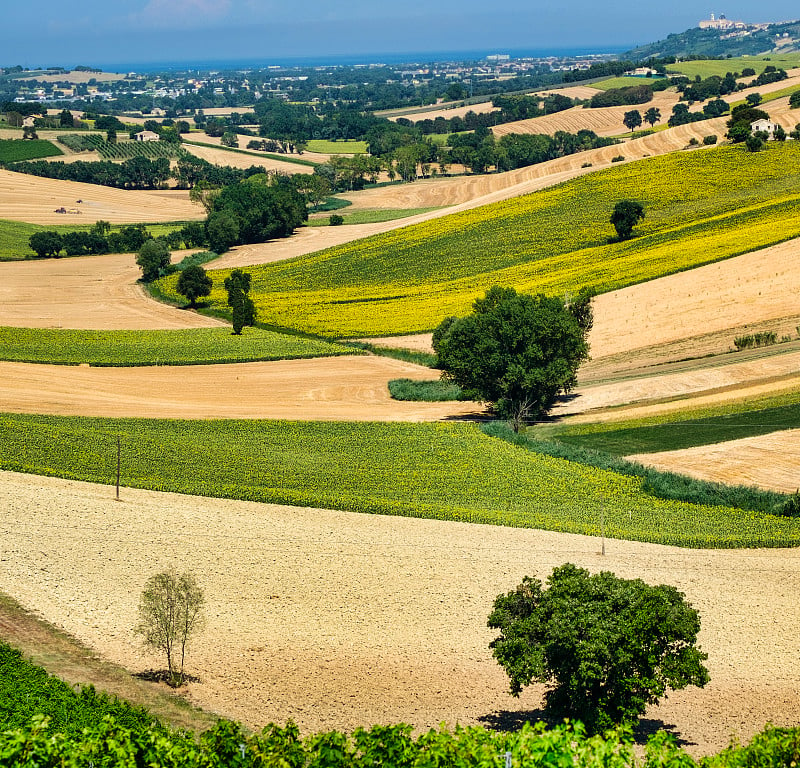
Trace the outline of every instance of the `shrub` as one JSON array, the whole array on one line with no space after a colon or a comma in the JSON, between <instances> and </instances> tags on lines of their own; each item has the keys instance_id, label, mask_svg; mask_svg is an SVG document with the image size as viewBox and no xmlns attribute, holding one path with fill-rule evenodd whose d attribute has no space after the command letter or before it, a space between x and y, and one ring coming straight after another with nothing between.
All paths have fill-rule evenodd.
<instances>
[{"instance_id":1,"label":"shrub","mask_svg":"<svg viewBox=\"0 0 800 768\"><path fill-rule=\"evenodd\" d=\"M331 214L329 217L329 224L332 226L338 226L344 224L344 219L341 215L337 214Z\"/></svg>"},{"instance_id":2,"label":"shrub","mask_svg":"<svg viewBox=\"0 0 800 768\"><path fill-rule=\"evenodd\" d=\"M767 331L748 335L739 336L734 339L734 344L737 350L770 346L777 343L778 340L776 332Z\"/></svg>"},{"instance_id":3,"label":"shrub","mask_svg":"<svg viewBox=\"0 0 800 768\"><path fill-rule=\"evenodd\" d=\"M716 135L708 135L703 138L703 144L708 146L716 144L718 139Z\"/></svg>"},{"instance_id":4,"label":"shrub","mask_svg":"<svg viewBox=\"0 0 800 768\"><path fill-rule=\"evenodd\" d=\"M611 161L612 163L621 162L625 160L625 156L619 155L614 157Z\"/></svg>"},{"instance_id":5,"label":"shrub","mask_svg":"<svg viewBox=\"0 0 800 768\"><path fill-rule=\"evenodd\" d=\"M422 381L403 378L388 381L388 386L391 397L396 400L403 401L418 401L433 402L467 400L463 395L460 387L454 383L437 380L430 380Z\"/></svg>"},{"instance_id":6,"label":"shrub","mask_svg":"<svg viewBox=\"0 0 800 768\"><path fill-rule=\"evenodd\" d=\"M697 146L699 145L699 141L696 137L692 137L689 141L689 145L692 146Z\"/></svg>"}]
</instances>

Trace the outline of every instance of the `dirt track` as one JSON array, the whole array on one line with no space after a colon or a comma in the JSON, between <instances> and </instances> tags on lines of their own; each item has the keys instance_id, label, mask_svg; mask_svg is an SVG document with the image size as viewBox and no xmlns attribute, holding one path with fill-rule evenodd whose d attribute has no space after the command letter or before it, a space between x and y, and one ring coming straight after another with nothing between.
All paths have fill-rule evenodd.
<instances>
[{"instance_id":1,"label":"dirt track","mask_svg":"<svg viewBox=\"0 0 800 768\"><path fill-rule=\"evenodd\" d=\"M161 666L164 660L144 653L132 634L138 596L147 577L165 567L194 570L206 592L208 629L188 651L188 670L202 680L189 686L193 702L256 727L293 718L305 732L405 720L424 730L444 722L464 724L542 706L538 686L516 700L507 694L507 681L486 647L494 635L485 625L494 596L515 587L525 574L545 578L554 566L567 562L679 587L702 615L701 647L709 654L710 685L673 694L646 717L678 732L696 754L722 749L733 733L745 739L769 722L794 726L800 716L799 663L796 628L800 622L800 554L797 550L697 551L610 540L601 558L598 539L537 531L234 502L123 489L121 503L113 502L113 488L0 472L0 492L7 501L1 522L0 589L132 671Z\"/></svg>"},{"instance_id":2,"label":"dirt track","mask_svg":"<svg viewBox=\"0 0 800 768\"><path fill-rule=\"evenodd\" d=\"M42 178L0 170L0 218L39 224L92 224L98 220L106 220L113 224L172 221L200 219L205 215L201 207L190 202L187 191L140 191L115 189L98 185ZM79 209L80 214L56 214L55 208Z\"/></svg>"}]
</instances>

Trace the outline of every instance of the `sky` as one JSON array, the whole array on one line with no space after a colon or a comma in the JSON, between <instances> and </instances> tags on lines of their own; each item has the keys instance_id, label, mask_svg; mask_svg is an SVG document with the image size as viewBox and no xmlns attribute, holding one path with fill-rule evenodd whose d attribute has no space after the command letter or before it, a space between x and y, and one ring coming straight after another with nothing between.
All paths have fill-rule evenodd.
<instances>
[{"instance_id":1,"label":"sky","mask_svg":"<svg viewBox=\"0 0 800 768\"><path fill-rule=\"evenodd\" d=\"M392 3L385 0L125 0L117 3L106 0L37 0L28 3L5 0L0 27L0 66L97 66L125 63L264 60L443 51L483 51L577 49L618 50L661 39L670 33L684 31L712 12L748 22L782 21L800 17L797 0L765 0L758 4L737 0L718 8L701 6L694 0L672 0L666 3L645 3L640 0L493 0L404 0Z\"/></svg>"}]
</instances>

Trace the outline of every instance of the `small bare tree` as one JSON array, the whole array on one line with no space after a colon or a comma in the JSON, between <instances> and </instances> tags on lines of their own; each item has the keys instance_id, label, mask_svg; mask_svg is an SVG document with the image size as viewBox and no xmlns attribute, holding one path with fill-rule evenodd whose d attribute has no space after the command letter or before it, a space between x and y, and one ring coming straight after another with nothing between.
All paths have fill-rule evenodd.
<instances>
[{"instance_id":1,"label":"small bare tree","mask_svg":"<svg viewBox=\"0 0 800 768\"><path fill-rule=\"evenodd\" d=\"M187 642L190 636L201 629L204 621L203 615L204 595L194 575L188 572L180 575L171 570L156 574L148 579L140 599L139 610L139 621L134 630L135 634L141 635L145 644L152 649L164 652L167 658L170 685L177 687L184 683L184 661ZM180 657L179 667L175 664L178 653Z\"/></svg>"}]
</instances>

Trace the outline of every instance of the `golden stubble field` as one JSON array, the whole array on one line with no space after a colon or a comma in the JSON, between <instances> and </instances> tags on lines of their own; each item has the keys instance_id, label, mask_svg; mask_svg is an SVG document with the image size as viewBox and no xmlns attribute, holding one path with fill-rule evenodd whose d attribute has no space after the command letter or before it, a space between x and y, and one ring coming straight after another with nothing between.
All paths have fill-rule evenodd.
<instances>
[{"instance_id":1,"label":"golden stubble field","mask_svg":"<svg viewBox=\"0 0 800 768\"><path fill-rule=\"evenodd\" d=\"M795 725L800 714L797 592L800 588L800 553L794 550L701 551L609 540L601 557L599 539L537 531L217 500L125 489L118 504L110 487L0 472L0 487L4 499L0 589L133 672L162 667L164 660L145 653L131 633L141 589L148 576L167 567L193 570L206 590L208 627L189 650L188 671L201 679L187 689L191 702L256 727L293 718L304 732L403 721L420 728L494 721L502 713L535 712L542 704L538 685L516 700L507 694L507 680L487 647L494 634L485 625L495 595L514 588L526 574L543 578L563 562L679 587L702 615L701 643L713 681L706 688L676 692L645 715L652 724L674 729L696 755L720 750L733 734L745 740L767 723Z\"/></svg>"}]
</instances>

